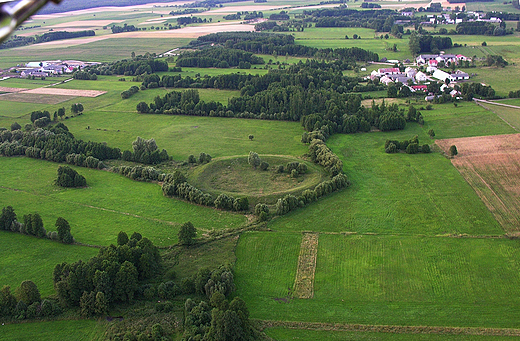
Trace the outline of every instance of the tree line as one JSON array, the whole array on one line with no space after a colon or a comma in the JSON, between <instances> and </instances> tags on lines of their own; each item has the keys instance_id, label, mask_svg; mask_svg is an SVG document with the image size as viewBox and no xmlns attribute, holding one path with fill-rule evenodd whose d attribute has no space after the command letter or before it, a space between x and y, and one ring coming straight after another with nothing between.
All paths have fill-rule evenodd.
<instances>
[{"instance_id":1,"label":"tree line","mask_svg":"<svg viewBox=\"0 0 520 341\"><path fill-rule=\"evenodd\" d=\"M219 44L225 48L230 49L237 49L254 53L269 54L309 57L329 56L333 58L345 59L346 58L361 61L378 61L379 57L377 53L358 48L319 49L302 45L294 44L294 37L290 35L254 32L222 32L220 33L215 33L200 37L195 40L190 42L188 46L195 47L213 44Z\"/></svg>"},{"instance_id":2,"label":"tree line","mask_svg":"<svg viewBox=\"0 0 520 341\"><path fill-rule=\"evenodd\" d=\"M105 168L101 160L112 159L121 159L121 152L119 148L112 148L102 143L78 140L70 133L65 125L61 122L48 129L37 128L35 130L22 132L20 129L13 132L4 129L0 135L0 155L8 156L21 155L25 155L32 158L39 158L61 163L66 161L68 163L91 168Z\"/></svg>"},{"instance_id":3,"label":"tree line","mask_svg":"<svg viewBox=\"0 0 520 341\"><path fill-rule=\"evenodd\" d=\"M234 49L214 48L210 49L205 49L192 52L183 52L178 58L176 64L179 67L200 67L204 68L213 67L225 68L230 67L235 67L240 65L240 63L249 63L249 65L260 65L265 63L263 58L255 56L250 52L246 52Z\"/></svg>"},{"instance_id":4,"label":"tree line","mask_svg":"<svg viewBox=\"0 0 520 341\"><path fill-rule=\"evenodd\" d=\"M2 213L0 216L0 230L15 232L40 238L46 238L68 244L74 243L74 239L70 231L71 229L69 223L64 218L60 217L56 220L55 226L58 231L51 231L47 232L44 226L42 218L37 212L23 216L23 223L17 220L17 216L12 206L7 206L2 209Z\"/></svg>"},{"instance_id":5,"label":"tree line","mask_svg":"<svg viewBox=\"0 0 520 341\"><path fill-rule=\"evenodd\" d=\"M20 36L15 35L0 45L0 49L4 49L34 44L53 41L60 40L76 38L81 37L91 36L95 36L95 31L91 30L87 30L83 31L70 32L64 31L57 31L47 32L41 35L31 36L26 37Z\"/></svg>"},{"instance_id":6,"label":"tree line","mask_svg":"<svg viewBox=\"0 0 520 341\"><path fill-rule=\"evenodd\" d=\"M88 68L88 71L103 75L117 75L134 76L144 74L150 74L156 72L168 71L168 63L163 60L155 59L153 55L146 54L145 56L138 56L131 60L122 60L107 64L98 65Z\"/></svg>"},{"instance_id":7,"label":"tree line","mask_svg":"<svg viewBox=\"0 0 520 341\"><path fill-rule=\"evenodd\" d=\"M455 29L457 34L470 35L479 35L500 36L514 33L510 30L506 30L500 26L496 26L491 23L482 21L476 21L474 22L462 22L458 24Z\"/></svg>"}]
</instances>

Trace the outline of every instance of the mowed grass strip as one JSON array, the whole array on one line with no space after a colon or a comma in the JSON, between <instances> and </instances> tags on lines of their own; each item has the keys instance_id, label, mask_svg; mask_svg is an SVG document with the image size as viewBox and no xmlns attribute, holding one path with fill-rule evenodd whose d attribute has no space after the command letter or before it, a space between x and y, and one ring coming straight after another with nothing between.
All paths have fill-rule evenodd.
<instances>
[{"instance_id":1,"label":"mowed grass strip","mask_svg":"<svg viewBox=\"0 0 520 341\"><path fill-rule=\"evenodd\" d=\"M293 297L304 299L309 299L314 297L314 283L316 267L316 261L318 250L318 246L319 234L313 233L304 233L302 237L302 242L300 248L300 254L298 260L298 267L294 286Z\"/></svg>"},{"instance_id":2,"label":"mowed grass strip","mask_svg":"<svg viewBox=\"0 0 520 341\"><path fill-rule=\"evenodd\" d=\"M423 154L385 154L383 145L387 139L403 141L417 135L421 144L433 144L424 129L416 124L407 124L406 130L383 133L379 132L350 134L337 134L328 139L327 144L344 162L344 171L353 184L349 188L321 199L305 208L290 213L271 222L268 227L278 231L351 232L389 234L426 234L430 235L466 233L473 235L494 235L504 233L493 216L472 189L449 161L439 153Z\"/></svg>"},{"instance_id":3,"label":"mowed grass strip","mask_svg":"<svg viewBox=\"0 0 520 341\"><path fill-rule=\"evenodd\" d=\"M84 246L68 245L57 242L24 235L18 233L1 231L0 234L0 286L7 285L11 286L12 293L24 280L31 280L37 285L40 292L43 297L55 294L52 281L52 276L53 270L56 264L64 262L72 263L81 260L86 261L98 253L99 249Z\"/></svg>"},{"instance_id":4,"label":"mowed grass strip","mask_svg":"<svg viewBox=\"0 0 520 341\"><path fill-rule=\"evenodd\" d=\"M513 129L520 133L520 108L505 107L498 104L516 105L518 106L520 104L517 99L512 101L497 101L497 105L492 104L488 103L480 103L483 107L491 111L497 115L511 125Z\"/></svg>"},{"instance_id":5,"label":"mowed grass strip","mask_svg":"<svg viewBox=\"0 0 520 341\"><path fill-rule=\"evenodd\" d=\"M510 126L494 113L471 102L459 102L456 108L453 104L433 104L433 110L420 110L425 119L425 123L423 129L425 133L430 129L434 129L436 135L435 138L440 139L489 135L510 134L518 132ZM421 107L416 105L416 109Z\"/></svg>"},{"instance_id":6,"label":"mowed grass strip","mask_svg":"<svg viewBox=\"0 0 520 341\"><path fill-rule=\"evenodd\" d=\"M59 164L51 162L20 157L1 157L0 162L0 206L12 205L20 218L25 214L39 212L47 229L51 231L58 216L64 217L71 225L73 235L79 242L98 245L108 245L115 242L118 233L122 230L130 234L136 231L149 238L157 244L162 246L176 244L178 228L186 221L190 221L199 229L206 230L240 227L248 221L244 216L192 204L163 196L159 184L134 181L120 175L109 172L78 167L72 167L87 178L87 188L71 189L61 188L53 184Z\"/></svg>"},{"instance_id":7,"label":"mowed grass strip","mask_svg":"<svg viewBox=\"0 0 520 341\"><path fill-rule=\"evenodd\" d=\"M246 235L238 244L236 268L238 295L246 300L253 318L270 320L337 323L350 324L416 326L508 328L518 328L520 313L516 308L519 302L519 287L520 245L515 240L483 238L418 237L354 235L350 236L327 234L320 235L313 299L295 299L282 302L272 299L276 297L274 287L281 293L286 283L286 274L293 272L295 260L288 261L287 252L299 244L298 235L271 233L266 232ZM291 242L283 253L277 252L282 241Z\"/></svg>"},{"instance_id":8,"label":"mowed grass strip","mask_svg":"<svg viewBox=\"0 0 520 341\"><path fill-rule=\"evenodd\" d=\"M39 340L44 341L66 340L75 341L83 341L102 340L105 327L97 321L91 320L63 320L59 321L52 321L11 324L1 326L2 334L2 340L9 341Z\"/></svg>"}]
</instances>

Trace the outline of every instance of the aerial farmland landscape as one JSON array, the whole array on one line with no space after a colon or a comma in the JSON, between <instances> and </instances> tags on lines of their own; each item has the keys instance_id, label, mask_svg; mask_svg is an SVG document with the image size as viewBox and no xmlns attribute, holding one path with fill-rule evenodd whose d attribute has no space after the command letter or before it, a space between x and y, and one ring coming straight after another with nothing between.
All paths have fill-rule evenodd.
<instances>
[{"instance_id":1,"label":"aerial farmland landscape","mask_svg":"<svg viewBox=\"0 0 520 341\"><path fill-rule=\"evenodd\" d=\"M410 0L253 0L184 0L51 1L1 37L0 61L0 340L520 340L520 5L518 1ZM2 20L34 0L0 2Z\"/></svg>"}]
</instances>

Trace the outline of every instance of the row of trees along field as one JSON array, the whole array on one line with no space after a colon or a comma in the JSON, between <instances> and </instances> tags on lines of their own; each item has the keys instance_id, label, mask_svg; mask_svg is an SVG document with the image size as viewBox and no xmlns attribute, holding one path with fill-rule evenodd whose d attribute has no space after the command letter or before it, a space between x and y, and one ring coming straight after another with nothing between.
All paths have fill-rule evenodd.
<instances>
[{"instance_id":1,"label":"row of trees along field","mask_svg":"<svg viewBox=\"0 0 520 341\"><path fill-rule=\"evenodd\" d=\"M44 226L41 216L36 212L32 214L23 215L23 223L17 220L17 216L12 206L7 206L2 209L2 213L0 216L0 230L20 233L41 238L47 238L69 244L73 243L74 239L71 233L71 229L69 223L64 218L60 217L56 220L55 226L58 231L51 231L47 232Z\"/></svg>"},{"instance_id":2,"label":"row of trees along field","mask_svg":"<svg viewBox=\"0 0 520 341\"><path fill-rule=\"evenodd\" d=\"M83 31L70 32L64 31L57 31L47 32L41 35L31 36L19 36L15 35L0 45L0 49L4 49L27 45L59 40L69 39L81 37L91 36L95 36L95 31L91 30L87 30Z\"/></svg>"},{"instance_id":3,"label":"row of trees along field","mask_svg":"<svg viewBox=\"0 0 520 341\"><path fill-rule=\"evenodd\" d=\"M109 159L121 159L148 164L157 164L170 159L165 149L159 150L154 139L145 140L139 137L132 143L132 151L126 150L122 153L119 148L112 148L103 143L88 141L77 140L64 124L60 122L47 129L39 128L29 131L14 130L10 131L4 128L0 128L0 155L7 156L25 155L32 158L43 159L56 162L63 162L82 167L102 169L106 167L102 161Z\"/></svg>"}]
</instances>

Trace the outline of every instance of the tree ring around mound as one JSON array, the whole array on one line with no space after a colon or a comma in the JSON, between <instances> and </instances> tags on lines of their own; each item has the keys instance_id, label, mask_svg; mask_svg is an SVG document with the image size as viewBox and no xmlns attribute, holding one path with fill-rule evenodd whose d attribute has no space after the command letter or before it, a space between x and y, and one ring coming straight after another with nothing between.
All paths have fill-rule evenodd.
<instances>
[{"instance_id":1,"label":"tree ring around mound","mask_svg":"<svg viewBox=\"0 0 520 341\"><path fill-rule=\"evenodd\" d=\"M275 203L277 199L288 194L298 195L306 189L312 189L321 182L328 179L328 175L322 167L311 162L288 156L260 155L261 160L269 164L268 170L262 170L258 167L255 169L249 165L247 156L234 156L214 159L209 163L194 169L188 176L190 182L196 187L215 196L223 193L237 197L247 197L252 205L259 202L271 204ZM294 177L285 170L287 163L298 162L307 165L307 172ZM279 174L278 169L280 165L284 165L284 172Z\"/></svg>"}]
</instances>

